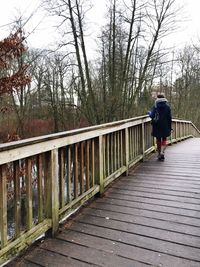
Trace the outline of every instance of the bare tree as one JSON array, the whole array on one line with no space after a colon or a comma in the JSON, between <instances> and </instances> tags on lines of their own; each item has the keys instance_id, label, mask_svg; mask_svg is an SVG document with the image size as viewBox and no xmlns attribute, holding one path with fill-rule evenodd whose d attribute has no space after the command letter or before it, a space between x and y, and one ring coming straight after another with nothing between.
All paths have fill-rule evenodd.
<instances>
[{"instance_id":1,"label":"bare tree","mask_svg":"<svg viewBox=\"0 0 200 267\"><path fill-rule=\"evenodd\" d=\"M125 8L120 6L120 1L114 0L111 1L108 16L109 20L102 32L101 43L101 47L102 58L99 73L102 80L103 96L104 101L102 104L104 107L104 114L106 110L108 115L104 115L104 120L109 121L129 117L138 112L141 101L139 101L140 97L150 94L150 88L152 84L158 68L162 62L162 58L167 52L162 49L160 40L168 34L175 26L176 9L174 8L175 0L153 0L146 2L141 0L137 1L131 0L129 4L125 5Z\"/></svg>"},{"instance_id":2,"label":"bare tree","mask_svg":"<svg viewBox=\"0 0 200 267\"><path fill-rule=\"evenodd\" d=\"M71 60L73 67L73 85L77 94L78 102L78 107L85 116L90 124L94 124L103 122L110 121L132 116L138 108L139 99L143 94L148 95L156 73L157 66L161 64L162 50L160 44L160 40L168 34L173 28L176 14L174 7L175 0L152 0L148 1L138 0L123 1L117 0L110 0L108 12L108 20L102 31L101 38L101 61L98 68L93 71L87 57L85 41L85 25L86 13L88 0L46 0L49 10L51 14L60 18L59 29L62 29L62 39L60 43L61 48ZM67 51L73 52L70 55Z\"/></svg>"},{"instance_id":3,"label":"bare tree","mask_svg":"<svg viewBox=\"0 0 200 267\"><path fill-rule=\"evenodd\" d=\"M59 28L64 30L62 31L63 39L60 44L62 51L69 51L74 52L73 57L71 53L72 64L76 63L77 69L76 79L80 80L81 85L78 89L79 107L85 115L88 120L89 124L94 124L99 123L99 115L96 106L95 97L95 93L93 89L92 80L90 72L90 68L88 59L86 51L85 40L84 25L85 13L88 7L88 1L72 0L66 0L68 1L60 0L54 1L50 0L46 0L47 6L51 8L46 7L52 15L56 16L60 18ZM86 10L85 12L84 7Z\"/></svg>"},{"instance_id":4,"label":"bare tree","mask_svg":"<svg viewBox=\"0 0 200 267\"><path fill-rule=\"evenodd\" d=\"M149 3L146 8L146 20L147 18L146 24L148 25L146 33L145 39L147 39L148 44L147 53L144 65L140 73L138 81L138 84L136 88L136 93L139 93L142 89L142 87L144 83L146 74L148 71L149 65L151 65L152 58L155 58L156 53L160 52L159 51L160 46L159 44L159 40L169 34L174 29L175 21L177 14L177 10L174 9L175 0L151 0L153 1L149 1ZM148 38L147 30L150 34Z\"/></svg>"}]
</instances>

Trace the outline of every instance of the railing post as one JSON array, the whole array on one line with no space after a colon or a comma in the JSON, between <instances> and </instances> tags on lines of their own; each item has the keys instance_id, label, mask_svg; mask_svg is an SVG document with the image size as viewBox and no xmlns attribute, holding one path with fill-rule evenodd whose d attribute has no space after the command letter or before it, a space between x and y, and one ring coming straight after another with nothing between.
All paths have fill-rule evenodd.
<instances>
[{"instance_id":1,"label":"railing post","mask_svg":"<svg viewBox=\"0 0 200 267\"><path fill-rule=\"evenodd\" d=\"M6 170L6 166L4 165L0 167L0 233L1 239L0 248L2 249L7 243L7 187Z\"/></svg>"},{"instance_id":2,"label":"railing post","mask_svg":"<svg viewBox=\"0 0 200 267\"><path fill-rule=\"evenodd\" d=\"M104 190L104 161L103 163L104 155L104 138L101 134L101 136L99 136L99 180L100 190L100 194L103 194Z\"/></svg>"},{"instance_id":3,"label":"railing post","mask_svg":"<svg viewBox=\"0 0 200 267\"><path fill-rule=\"evenodd\" d=\"M127 127L125 130L125 158L126 172L126 176L128 176L129 170L129 130Z\"/></svg>"},{"instance_id":4,"label":"railing post","mask_svg":"<svg viewBox=\"0 0 200 267\"><path fill-rule=\"evenodd\" d=\"M21 217L21 194L20 185L19 166L19 162L17 161L13 163L13 173L14 191L14 218L15 224L14 222L15 228L15 238L17 238L21 235L20 234ZM30 197L28 187L29 187L27 183L27 177L26 179L26 218L28 221L29 215L28 204ZM27 226L27 222L26 224L27 230L29 230L29 228ZM26 178L27 176L27 169L26 171ZM32 198L31 199L32 201Z\"/></svg>"},{"instance_id":5,"label":"railing post","mask_svg":"<svg viewBox=\"0 0 200 267\"><path fill-rule=\"evenodd\" d=\"M27 193L26 208L26 214L27 212L26 218L26 222L27 228L29 231L32 227L33 223L33 218L32 201L32 167L32 163L31 158L27 158L26 163L26 189ZM20 192L20 186L19 181L18 182L17 184L16 182L16 187L17 187L19 187L19 189L16 188L16 190L18 193L19 196ZM18 234L20 234L20 224L18 227ZM19 179L18 175L17 175L15 179L20 180ZM18 221L18 225L20 223L19 219L15 221ZM19 169L19 167L16 168ZM19 217L19 216L20 215L16 216ZM19 201L20 203L20 198Z\"/></svg>"},{"instance_id":6,"label":"railing post","mask_svg":"<svg viewBox=\"0 0 200 267\"><path fill-rule=\"evenodd\" d=\"M58 164L58 149L55 149L51 151L50 158L50 162L46 162L47 166L48 170L47 169L48 176L45 178L49 181L47 181L47 217L51 219L52 221L52 235L53 237L56 233L58 229L59 223L59 204L58 187L59 183L58 182L58 169L59 171ZM46 160L48 160L48 156Z\"/></svg>"},{"instance_id":7,"label":"railing post","mask_svg":"<svg viewBox=\"0 0 200 267\"><path fill-rule=\"evenodd\" d=\"M144 159L145 149L145 144L144 129L144 122L142 122L141 127L141 149L142 159Z\"/></svg>"}]
</instances>

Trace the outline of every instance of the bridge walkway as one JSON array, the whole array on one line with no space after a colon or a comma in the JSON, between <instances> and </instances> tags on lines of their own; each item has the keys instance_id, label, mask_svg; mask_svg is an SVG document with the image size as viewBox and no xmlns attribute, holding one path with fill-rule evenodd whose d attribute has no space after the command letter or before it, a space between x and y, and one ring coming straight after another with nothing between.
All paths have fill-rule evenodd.
<instances>
[{"instance_id":1,"label":"bridge walkway","mask_svg":"<svg viewBox=\"0 0 200 267\"><path fill-rule=\"evenodd\" d=\"M182 267L200 267L200 138L193 138L176 144L167 148L165 162L158 162L155 153L134 169L130 170L128 177L121 177L110 186L102 198L97 198L82 209L62 226L56 238L49 238L39 241L27 250L22 257L16 259L6 266L20 267L56 266L79 267L94 266L127 267L153 266Z\"/></svg>"}]
</instances>

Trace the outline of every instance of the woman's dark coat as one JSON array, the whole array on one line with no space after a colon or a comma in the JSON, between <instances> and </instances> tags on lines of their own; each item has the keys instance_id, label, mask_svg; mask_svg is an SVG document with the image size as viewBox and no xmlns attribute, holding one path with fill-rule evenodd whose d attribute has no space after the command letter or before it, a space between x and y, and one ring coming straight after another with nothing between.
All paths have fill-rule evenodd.
<instances>
[{"instance_id":1,"label":"woman's dark coat","mask_svg":"<svg viewBox=\"0 0 200 267\"><path fill-rule=\"evenodd\" d=\"M157 102L151 111L150 116L152 119L152 136L156 137L157 138L165 138L169 136L170 136L171 132L171 122L172 124L171 110L169 106L166 101L162 101L164 102ZM157 122L154 122L154 117L155 119L156 112L158 112L158 118L159 118Z\"/></svg>"}]
</instances>

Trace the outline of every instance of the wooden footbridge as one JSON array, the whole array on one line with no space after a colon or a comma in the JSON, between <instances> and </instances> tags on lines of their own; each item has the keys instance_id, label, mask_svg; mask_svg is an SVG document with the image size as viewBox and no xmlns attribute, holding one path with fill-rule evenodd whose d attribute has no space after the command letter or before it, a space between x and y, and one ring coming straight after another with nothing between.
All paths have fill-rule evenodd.
<instances>
[{"instance_id":1,"label":"wooden footbridge","mask_svg":"<svg viewBox=\"0 0 200 267\"><path fill-rule=\"evenodd\" d=\"M77 266L127 266L131 267L148 266L191 267L200 267L200 145L199 132L190 121L173 120L173 133L168 144L175 144L167 148L165 162L160 162L156 159L154 143L151 134L151 125L148 117L141 117L68 132L15 142L0 146L0 246L0 263L10 267L15 266ZM69 217L76 209L83 207Z\"/></svg>"}]
</instances>

